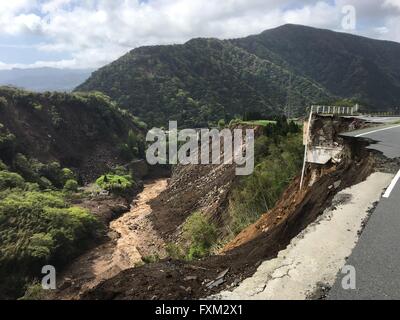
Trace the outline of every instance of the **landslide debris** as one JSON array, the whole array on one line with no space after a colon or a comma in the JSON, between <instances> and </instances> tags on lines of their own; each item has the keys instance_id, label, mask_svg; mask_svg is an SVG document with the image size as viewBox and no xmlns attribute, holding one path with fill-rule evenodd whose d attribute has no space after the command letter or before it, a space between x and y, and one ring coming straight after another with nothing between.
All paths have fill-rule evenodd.
<instances>
[{"instance_id":1,"label":"landslide debris","mask_svg":"<svg viewBox=\"0 0 400 320\"><path fill-rule=\"evenodd\" d=\"M326 166L310 166L306 178L305 188L299 193L299 178L294 179L276 206L253 225L242 232L235 240L228 244L222 254L209 257L200 261L186 262L169 259L137 268L126 270L113 278L103 282L91 290L82 295L82 299L192 299L203 298L236 285L243 279L253 274L262 261L273 258L290 243L290 241L319 216L332 202L335 195L340 191L364 180L374 171L375 159L373 155L351 145L346 145L341 163L330 163ZM219 275L229 269L224 275L222 281Z\"/></svg>"}]
</instances>

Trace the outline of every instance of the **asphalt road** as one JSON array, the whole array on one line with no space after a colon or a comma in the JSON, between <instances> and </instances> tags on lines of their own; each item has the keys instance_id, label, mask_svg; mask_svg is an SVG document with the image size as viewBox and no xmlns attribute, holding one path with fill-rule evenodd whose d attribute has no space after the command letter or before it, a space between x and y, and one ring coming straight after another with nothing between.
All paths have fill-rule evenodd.
<instances>
[{"instance_id":1,"label":"asphalt road","mask_svg":"<svg viewBox=\"0 0 400 320\"><path fill-rule=\"evenodd\" d=\"M387 157L392 159L400 157L400 124L391 124L393 125L388 125L371 129L371 128L363 130L343 134L343 136L361 137L375 141L368 148L373 149L380 151Z\"/></svg>"},{"instance_id":2,"label":"asphalt road","mask_svg":"<svg viewBox=\"0 0 400 320\"><path fill-rule=\"evenodd\" d=\"M343 289L342 280L347 275L339 273L336 282L333 287L328 296L328 300L345 300L400 299L400 181L395 178L369 220L358 242L346 264L355 268L356 276L356 289ZM371 139L377 142L371 148L381 151L388 157L393 158L400 157L400 126L391 126L372 129L351 133L346 135L356 136ZM397 176L400 177L400 170Z\"/></svg>"}]
</instances>

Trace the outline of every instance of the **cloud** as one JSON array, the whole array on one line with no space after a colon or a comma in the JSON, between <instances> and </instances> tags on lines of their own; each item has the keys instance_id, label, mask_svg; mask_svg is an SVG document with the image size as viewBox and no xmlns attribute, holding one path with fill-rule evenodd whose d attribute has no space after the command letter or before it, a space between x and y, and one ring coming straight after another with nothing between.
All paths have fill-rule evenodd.
<instances>
[{"instance_id":1,"label":"cloud","mask_svg":"<svg viewBox=\"0 0 400 320\"><path fill-rule=\"evenodd\" d=\"M356 6L359 28L355 32L363 35L400 41L398 30L400 13L392 8L400 8L400 0L367 1L363 0L328 0L320 1L302 0L189 0L56 0L14 0L0 3L0 35L15 36L37 35L41 40L37 44L37 49L46 52L64 52L73 58L57 62L50 60L49 65L54 64L67 65L73 67L98 67L115 59L131 49L143 45L182 43L194 37L207 37L234 38L256 33L286 23L295 23L337 30L341 31L342 7L349 4ZM41 65L44 61L35 63Z\"/></svg>"}]
</instances>

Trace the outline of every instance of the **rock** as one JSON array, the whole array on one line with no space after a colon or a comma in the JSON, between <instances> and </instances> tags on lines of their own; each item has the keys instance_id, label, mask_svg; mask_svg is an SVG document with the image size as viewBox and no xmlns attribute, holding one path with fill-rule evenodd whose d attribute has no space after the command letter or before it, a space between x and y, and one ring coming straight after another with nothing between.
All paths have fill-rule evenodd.
<instances>
[{"instance_id":1,"label":"rock","mask_svg":"<svg viewBox=\"0 0 400 320\"><path fill-rule=\"evenodd\" d=\"M225 277L226 275L230 270L230 268L228 268L226 269L220 273L218 275L216 278L216 280L218 280Z\"/></svg>"},{"instance_id":2,"label":"rock","mask_svg":"<svg viewBox=\"0 0 400 320\"><path fill-rule=\"evenodd\" d=\"M219 286L225 282L224 278L219 278L221 279L218 279L214 281L212 281L205 286L209 289L212 289Z\"/></svg>"},{"instance_id":3,"label":"rock","mask_svg":"<svg viewBox=\"0 0 400 320\"><path fill-rule=\"evenodd\" d=\"M198 279L198 277L196 276L188 276L184 278L184 281L194 281Z\"/></svg>"},{"instance_id":4,"label":"rock","mask_svg":"<svg viewBox=\"0 0 400 320\"><path fill-rule=\"evenodd\" d=\"M342 181L340 180L334 183L334 188L337 189L340 187Z\"/></svg>"}]
</instances>

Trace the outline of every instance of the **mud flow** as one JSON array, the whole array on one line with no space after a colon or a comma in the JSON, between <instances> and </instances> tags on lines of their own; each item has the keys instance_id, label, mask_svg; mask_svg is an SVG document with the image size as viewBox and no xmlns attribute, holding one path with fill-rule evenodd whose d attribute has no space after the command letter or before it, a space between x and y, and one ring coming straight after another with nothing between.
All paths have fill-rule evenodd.
<instances>
[{"instance_id":1,"label":"mud flow","mask_svg":"<svg viewBox=\"0 0 400 320\"><path fill-rule=\"evenodd\" d=\"M120 273L122 271L137 266L142 263L142 259L155 253L161 257L165 255L164 242L153 228L151 221L148 218L152 211L149 202L156 198L159 194L165 190L167 186L167 179L159 179L157 180L149 181L145 184L144 189L133 202L131 206L131 210L110 223L109 236L112 240L88 252L75 261L69 269L63 275L58 298L67 299L74 299L79 298L80 294L94 287L104 280L109 279Z\"/></svg>"}]
</instances>

